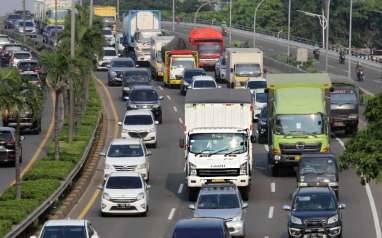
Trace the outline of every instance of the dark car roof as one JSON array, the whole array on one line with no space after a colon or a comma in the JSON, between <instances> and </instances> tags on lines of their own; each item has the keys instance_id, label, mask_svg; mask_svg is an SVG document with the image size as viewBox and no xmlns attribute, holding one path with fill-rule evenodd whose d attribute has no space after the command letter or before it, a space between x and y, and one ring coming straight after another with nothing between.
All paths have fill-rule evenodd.
<instances>
[{"instance_id":1,"label":"dark car roof","mask_svg":"<svg viewBox=\"0 0 382 238\"><path fill-rule=\"evenodd\" d=\"M118 57L120 58L115 58L111 60L114 61L130 61L134 62L134 60L132 58L128 57Z\"/></svg>"},{"instance_id":2,"label":"dark car roof","mask_svg":"<svg viewBox=\"0 0 382 238\"><path fill-rule=\"evenodd\" d=\"M152 90L157 91L152 87L154 86L148 85L144 85L138 84L140 85L134 85L132 89L133 90Z\"/></svg>"},{"instance_id":3,"label":"dark car roof","mask_svg":"<svg viewBox=\"0 0 382 238\"><path fill-rule=\"evenodd\" d=\"M210 228L223 227L224 225L224 221L223 219L215 218L192 218L190 219L185 219L179 220L176 224L175 230L176 229L197 229Z\"/></svg>"},{"instance_id":4,"label":"dark car roof","mask_svg":"<svg viewBox=\"0 0 382 238\"><path fill-rule=\"evenodd\" d=\"M252 98L249 90L245 89L238 89L218 88L210 88L212 89L196 90L190 90L187 94L185 101L185 103L252 103Z\"/></svg>"},{"instance_id":5,"label":"dark car roof","mask_svg":"<svg viewBox=\"0 0 382 238\"><path fill-rule=\"evenodd\" d=\"M298 194L303 194L320 193L327 193L331 192L331 189L328 187L299 187L298 190Z\"/></svg>"},{"instance_id":6,"label":"dark car roof","mask_svg":"<svg viewBox=\"0 0 382 238\"><path fill-rule=\"evenodd\" d=\"M207 72L202 68L193 68L189 69L185 69L184 73L189 72Z\"/></svg>"},{"instance_id":7,"label":"dark car roof","mask_svg":"<svg viewBox=\"0 0 382 238\"><path fill-rule=\"evenodd\" d=\"M0 127L0 131L9 131L13 133L15 132L15 128L9 127Z\"/></svg>"},{"instance_id":8,"label":"dark car roof","mask_svg":"<svg viewBox=\"0 0 382 238\"><path fill-rule=\"evenodd\" d=\"M323 158L336 159L335 155L331 153L312 153L310 154L303 154L301 155L301 159L306 158Z\"/></svg>"}]
</instances>

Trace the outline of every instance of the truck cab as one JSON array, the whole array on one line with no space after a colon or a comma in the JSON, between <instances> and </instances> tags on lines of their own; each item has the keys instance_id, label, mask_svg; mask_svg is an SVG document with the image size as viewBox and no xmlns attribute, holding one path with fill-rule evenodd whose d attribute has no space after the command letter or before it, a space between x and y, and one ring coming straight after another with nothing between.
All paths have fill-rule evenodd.
<instances>
[{"instance_id":1,"label":"truck cab","mask_svg":"<svg viewBox=\"0 0 382 238\"><path fill-rule=\"evenodd\" d=\"M151 37L154 37L162 35L162 31L154 29L150 29L148 30L139 30L135 32L134 37L134 50L136 61L137 62L150 62L151 58Z\"/></svg>"},{"instance_id":2,"label":"truck cab","mask_svg":"<svg viewBox=\"0 0 382 238\"><path fill-rule=\"evenodd\" d=\"M268 138L269 151L268 154L268 162L273 176L278 176L280 169L286 166L295 166L301 158L301 155L307 153L325 153L329 152L329 141L330 137L329 130L329 93L331 86L331 82L327 74L274 74L269 77L267 84L268 92L269 123Z\"/></svg>"},{"instance_id":3,"label":"truck cab","mask_svg":"<svg viewBox=\"0 0 382 238\"><path fill-rule=\"evenodd\" d=\"M165 56L165 69L163 79L164 85L179 86L182 82L182 78L184 74L184 69L198 68L199 64L198 52L190 50L173 50L171 51L166 51Z\"/></svg>"},{"instance_id":4,"label":"truck cab","mask_svg":"<svg viewBox=\"0 0 382 238\"><path fill-rule=\"evenodd\" d=\"M161 51L163 46L170 42L174 39L174 36L153 36L155 37L151 37L151 46L150 53L151 55L150 60L150 64L151 70L153 77L157 79L161 79L163 76L164 61L162 51Z\"/></svg>"}]
</instances>

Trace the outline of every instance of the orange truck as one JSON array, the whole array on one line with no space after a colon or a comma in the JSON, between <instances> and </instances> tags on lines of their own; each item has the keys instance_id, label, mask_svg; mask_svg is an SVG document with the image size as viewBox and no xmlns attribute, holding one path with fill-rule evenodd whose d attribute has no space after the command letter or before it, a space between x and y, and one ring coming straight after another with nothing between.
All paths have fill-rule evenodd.
<instances>
[{"instance_id":1,"label":"orange truck","mask_svg":"<svg viewBox=\"0 0 382 238\"><path fill-rule=\"evenodd\" d=\"M192 46L198 51L199 55L200 67L208 68L209 67L214 67L216 63L223 54L224 50L224 38L221 32L216 29L211 27L205 28L193 28L188 35L188 39Z\"/></svg>"}]
</instances>

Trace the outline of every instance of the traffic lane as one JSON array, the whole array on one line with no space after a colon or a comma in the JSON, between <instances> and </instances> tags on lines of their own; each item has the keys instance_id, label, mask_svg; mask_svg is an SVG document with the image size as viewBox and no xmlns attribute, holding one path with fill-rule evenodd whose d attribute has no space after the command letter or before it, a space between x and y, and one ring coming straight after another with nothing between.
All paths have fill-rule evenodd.
<instances>
[{"instance_id":1,"label":"traffic lane","mask_svg":"<svg viewBox=\"0 0 382 238\"><path fill-rule=\"evenodd\" d=\"M37 135L27 134L23 135L25 139L21 142L22 144L22 155L23 161L21 165L22 170L26 168L31 161L32 157L34 160L42 158L47 152L45 149L38 157L36 151L40 146L41 148L41 143L46 135L47 137L48 130L52 121L52 114L53 106L51 98L50 92L44 91L44 97L43 108L41 126L41 133ZM2 165L0 167L0 194L14 181L15 177L15 169L16 168Z\"/></svg>"},{"instance_id":2,"label":"traffic lane","mask_svg":"<svg viewBox=\"0 0 382 238\"><path fill-rule=\"evenodd\" d=\"M375 205L378 212L379 218L380 219L382 218L382 202L381 204L382 198L382 186L379 186L381 185L374 181L370 183L370 187L372 191L371 191L375 201L376 201ZM379 223L380 227L382 227L382 223L381 220L378 221L380 221Z\"/></svg>"},{"instance_id":3,"label":"traffic lane","mask_svg":"<svg viewBox=\"0 0 382 238\"><path fill-rule=\"evenodd\" d=\"M158 237L166 233L167 227L164 222L169 219L170 213L175 209L172 216L175 214L177 206L182 198L178 193L180 184L184 182L184 176L183 171L184 161L182 151L177 148L177 142L182 133L182 129L179 123L178 118L172 108L171 100L165 99L162 105L163 115L163 124L159 125L158 130L158 147L154 149L149 148L154 152L150 164L150 203L149 201L150 210L147 218L128 217L114 217L100 218L99 211L100 197L91 209L87 217L91 220L101 236L108 237L125 237L128 231L130 236L144 237ZM109 87L110 92L121 118L125 111L125 103L121 99L121 87ZM106 75L103 71L96 75L105 81ZM162 95L166 96L167 89L164 89Z\"/></svg>"}]
</instances>

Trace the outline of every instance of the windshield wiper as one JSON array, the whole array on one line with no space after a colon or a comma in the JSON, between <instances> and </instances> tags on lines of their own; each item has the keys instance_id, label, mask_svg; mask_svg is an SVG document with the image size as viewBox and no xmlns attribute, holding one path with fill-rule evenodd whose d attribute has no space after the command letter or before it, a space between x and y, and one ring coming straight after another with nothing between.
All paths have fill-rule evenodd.
<instances>
[{"instance_id":1,"label":"windshield wiper","mask_svg":"<svg viewBox=\"0 0 382 238\"><path fill-rule=\"evenodd\" d=\"M240 151L244 149L242 148L238 148L240 149L236 149L229 152L223 155L225 155L225 156L233 154L236 154Z\"/></svg>"},{"instance_id":2,"label":"windshield wiper","mask_svg":"<svg viewBox=\"0 0 382 238\"><path fill-rule=\"evenodd\" d=\"M225 148L215 151L211 153L209 153L209 156L214 155L218 153L222 152L228 149L228 147L225 147Z\"/></svg>"},{"instance_id":3,"label":"windshield wiper","mask_svg":"<svg viewBox=\"0 0 382 238\"><path fill-rule=\"evenodd\" d=\"M199 152L195 152L194 154L197 156L201 154L203 154L209 151L211 151L211 149L206 149ZM192 153L193 153L193 152Z\"/></svg>"}]
</instances>

